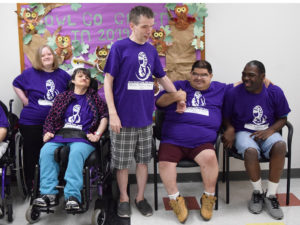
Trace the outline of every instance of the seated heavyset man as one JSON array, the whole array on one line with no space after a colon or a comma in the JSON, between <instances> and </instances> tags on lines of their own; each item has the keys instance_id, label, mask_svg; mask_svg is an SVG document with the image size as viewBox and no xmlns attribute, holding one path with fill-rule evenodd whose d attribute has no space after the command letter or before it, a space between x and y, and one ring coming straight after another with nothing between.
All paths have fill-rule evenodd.
<instances>
[{"instance_id":1,"label":"seated heavyset man","mask_svg":"<svg viewBox=\"0 0 300 225\"><path fill-rule=\"evenodd\" d=\"M270 215L276 219L283 219L283 213L276 197L276 193L281 174L284 166L286 150L286 145L278 131L285 125L290 108L282 90L277 86L270 84L268 88L263 85L263 81L265 77L265 66L260 62L255 60L247 63L242 73L242 78L243 84L229 91L225 98L224 111L224 116L226 128L223 138L225 147L231 148L235 141L235 146L238 152L243 155L246 170L249 176L254 189L251 200L248 205L250 212L257 214L261 212L264 204L266 209ZM269 169L269 178L267 191L264 194L261 183L259 160L262 156L270 160Z\"/></svg>"},{"instance_id":2,"label":"seated heavyset man","mask_svg":"<svg viewBox=\"0 0 300 225\"><path fill-rule=\"evenodd\" d=\"M227 88L231 86L219 82L211 81L213 75L211 65L207 61L201 60L195 62L192 67L189 81L179 81L173 82L178 92L172 93L161 92L157 99L156 106L165 111L165 117L162 129L162 136L159 151L159 167L160 175L170 199L170 204L179 221L184 223L188 216L188 211L185 204L184 198L180 195L176 182L177 173L176 172L176 166L179 161L184 158L193 160L200 166L204 187L204 192L200 200L201 206L200 214L205 220L209 220L212 216L213 207L216 199L215 194L215 190L218 174L218 164L214 146L222 119L222 115L221 111L223 102L224 94ZM181 110L176 110L177 102L187 101Z\"/></svg>"}]
</instances>

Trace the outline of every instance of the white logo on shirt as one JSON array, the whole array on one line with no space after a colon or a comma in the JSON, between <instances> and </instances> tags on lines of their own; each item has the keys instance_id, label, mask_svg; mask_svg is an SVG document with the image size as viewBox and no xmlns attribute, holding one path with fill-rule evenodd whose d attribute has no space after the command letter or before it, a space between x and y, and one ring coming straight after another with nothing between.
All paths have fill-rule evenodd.
<instances>
[{"instance_id":1,"label":"white logo on shirt","mask_svg":"<svg viewBox=\"0 0 300 225\"><path fill-rule=\"evenodd\" d=\"M144 81L148 79L151 74L150 65L148 64L148 60L146 54L144 52L140 52L138 55L138 61L140 65L139 64L138 74L136 74L137 78L142 81Z\"/></svg>"},{"instance_id":2,"label":"white logo on shirt","mask_svg":"<svg viewBox=\"0 0 300 225\"><path fill-rule=\"evenodd\" d=\"M192 106L205 106L206 104L204 96L202 95L200 91L196 91L194 94L194 96L191 103L192 103Z\"/></svg>"},{"instance_id":3,"label":"white logo on shirt","mask_svg":"<svg viewBox=\"0 0 300 225\"><path fill-rule=\"evenodd\" d=\"M65 123L64 128L72 128L82 130L82 125L78 124L75 123L80 123L81 119L79 114L80 112L81 106L78 104L77 104L73 106L73 115L69 117L68 117L67 121L69 122Z\"/></svg>"},{"instance_id":4,"label":"white logo on shirt","mask_svg":"<svg viewBox=\"0 0 300 225\"><path fill-rule=\"evenodd\" d=\"M252 124L245 124L244 127L248 129L256 131L260 130L264 130L268 128L269 127L269 123L265 124L267 119L267 118L266 114L265 116L262 107L260 105L256 105L253 109L252 113L254 118L253 117Z\"/></svg>"},{"instance_id":5,"label":"white logo on shirt","mask_svg":"<svg viewBox=\"0 0 300 225\"><path fill-rule=\"evenodd\" d=\"M60 92L56 89L55 88L55 82L54 84L53 80L50 79L46 81L46 86L47 92L45 96L44 95L44 99L39 99L38 102L39 105L50 106L54 105L53 104L54 99L59 93Z\"/></svg>"},{"instance_id":6,"label":"white logo on shirt","mask_svg":"<svg viewBox=\"0 0 300 225\"><path fill-rule=\"evenodd\" d=\"M68 122L71 123L79 123L81 120L79 113L81 108L81 106L77 104L73 106L73 115L68 118Z\"/></svg>"}]
</instances>

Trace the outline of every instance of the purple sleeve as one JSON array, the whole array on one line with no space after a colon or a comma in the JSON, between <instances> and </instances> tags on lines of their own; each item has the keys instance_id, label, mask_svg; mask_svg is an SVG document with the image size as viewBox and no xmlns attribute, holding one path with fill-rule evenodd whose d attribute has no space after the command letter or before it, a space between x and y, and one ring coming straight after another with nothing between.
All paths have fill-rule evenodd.
<instances>
[{"instance_id":1,"label":"purple sleeve","mask_svg":"<svg viewBox=\"0 0 300 225\"><path fill-rule=\"evenodd\" d=\"M105 65L104 72L104 73L108 73L112 76L114 77L118 76L119 72L120 64L120 57L118 52L117 47L116 45L112 45L112 47L110 51Z\"/></svg>"},{"instance_id":2,"label":"purple sleeve","mask_svg":"<svg viewBox=\"0 0 300 225\"><path fill-rule=\"evenodd\" d=\"M0 127L4 127L8 128L9 126L7 118L4 111L0 105Z\"/></svg>"},{"instance_id":3,"label":"purple sleeve","mask_svg":"<svg viewBox=\"0 0 300 225\"><path fill-rule=\"evenodd\" d=\"M225 93L224 101L222 110L223 118L226 119L230 119L232 115L233 99L233 93L234 89L232 84L231 88L229 85L227 85Z\"/></svg>"},{"instance_id":4,"label":"purple sleeve","mask_svg":"<svg viewBox=\"0 0 300 225\"><path fill-rule=\"evenodd\" d=\"M27 80L29 79L25 79L26 73L27 75L26 71L22 71L24 72L22 73L13 80L13 86L18 88L24 91L26 91L27 87Z\"/></svg>"},{"instance_id":5,"label":"purple sleeve","mask_svg":"<svg viewBox=\"0 0 300 225\"><path fill-rule=\"evenodd\" d=\"M291 111L289 107L289 105L285 96L284 93L281 88L275 85L272 85L272 86L268 88L269 94L269 95L271 98L273 103L274 111L277 120L278 119L287 116L287 114Z\"/></svg>"},{"instance_id":6,"label":"purple sleeve","mask_svg":"<svg viewBox=\"0 0 300 225\"><path fill-rule=\"evenodd\" d=\"M155 48L155 54L154 52L155 56L154 63L154 68L153 75L158 78L161 78L165 76L166 75L165 71L164 71L160 60L157 52Z\"/></svg>"}]
</instances>

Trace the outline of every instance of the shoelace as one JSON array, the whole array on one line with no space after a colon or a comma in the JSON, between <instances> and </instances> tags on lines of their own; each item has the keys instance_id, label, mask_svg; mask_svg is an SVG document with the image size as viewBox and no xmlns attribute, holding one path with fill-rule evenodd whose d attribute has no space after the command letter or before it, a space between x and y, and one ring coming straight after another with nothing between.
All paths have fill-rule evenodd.
<instances>
[{"instance_id":1,"label":"shoelace","mask_svg":"<svg viewBox=\"0 0 300 225\"><path fill-rule=\"evenodd\" d=\"M257 193L255 193L254 196L254 201L253 199L254 203L258 203L259 202L261 198L261 194Z\"/></svg>"},{"instance_id":2,"label":"shoelace","mask_svg":"<svg viewBox=\"0 0 300 225\"><path fill-rule=\"evenodd\" d=\"M270 199L271 201L272 206L274 209L278 209L279 207L279 203L277 199L278 198L272 198Z\"/></svg>"},{"instance_id":3,"label":"shoelace","mask_svg":"<svg viewBox=\"0 0 300 225\"><path fill-rule=\"evenodd\" d=\"M212 199L205 198L207 199L205 200L203 200L202 204L203 204L205 208L211 209L212 208L214 203Z\"/></svg>"}]
</instances>

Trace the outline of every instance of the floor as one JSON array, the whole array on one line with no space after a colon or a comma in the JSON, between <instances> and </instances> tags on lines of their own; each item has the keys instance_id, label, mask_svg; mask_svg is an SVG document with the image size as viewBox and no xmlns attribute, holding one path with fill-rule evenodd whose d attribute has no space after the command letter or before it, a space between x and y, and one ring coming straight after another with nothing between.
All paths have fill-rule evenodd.
<instances>
[{"instance_id":1,"label":"floor","mask_svg":"<svg viewBox=\"0 0 300 225\"><path fill-rule=\"evenodd\" d=\"M213 219L205 223L199 214L199 210L190 210L188 220L184 223L188 225L200 224L215 225L295 225L300 224L300 196L300 179L291 179L291 191L293 198L290 207L283 206L284 218L279 221L273 219L264 211L258 215L250 214L247 208L247 202L250 197L251 187L248 181L232 181L230 184L231 189L230 202L229 206L225 204L225 186L221 181L219 187L219 209L214 211ZM162 184L159 184L158 189L159 196L158 211L155 211L153 216L146 218L139 213L133 203L136 190L136 185L131 185L130 190L131 195L132 215L130 220L122 219L118 218L115 213L115 204L111 201L108 225L142 225L162 225L166 224L171 225L180 224L175 217L173 212L165 209L163 198L167 196ZM56 209L54 214L42 214L39 222L34 224L41 225L82 225L91 224L91 219L93 211L93 203L91 203L91 207L89 211L83 214L77 215L69 215L64 212L62 202ZM5 224L19 225L28 224L25 218L25 213L29 205L29 199L24 200L18 195L17 190L13 190L14 197L13 206L14 213L13 217L14 219L12 223L7 223L7 216L0 220L0 225ZM180 183L179 188L183 196L189 196L196 201L193 207L197 208L203 188L201 183ZM148 184L145 196L154 208L153 193L153 184ZM285 193L286 187L286 180L282 178L278 193Z\"/></svg>"}]
</instances>

